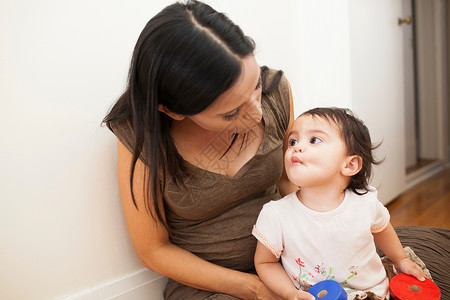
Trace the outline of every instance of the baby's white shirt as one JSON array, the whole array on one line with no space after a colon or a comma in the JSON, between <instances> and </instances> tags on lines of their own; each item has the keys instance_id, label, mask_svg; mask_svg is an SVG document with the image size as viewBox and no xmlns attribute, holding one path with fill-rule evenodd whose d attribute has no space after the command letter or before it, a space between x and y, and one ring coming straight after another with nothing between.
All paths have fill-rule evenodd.
<instances>
[{"instance_id":1,"label":"baby's white shirt","mask_svg":"<svg viewBox=\"0 0 450 300\"><path fill-rule=\"evenodd\" d=\"M319 212L311 210L300 202L295 192L277 201L271 201L263 206L253 230L253 235L274 254L277 258L281 258L282 265L297 288L302 289L321 281L329 279L337 281L345 288L348 293L354 290L361 291L371 291L380 296L386 296L389 288L385 270L376 249L372 233L380 232L389 224L390 216L388 211L377 198L377 190L370 186L370 191L362 196L347 190L343 202L335 209L328 212Z\"/></svg>"}]
</instances>

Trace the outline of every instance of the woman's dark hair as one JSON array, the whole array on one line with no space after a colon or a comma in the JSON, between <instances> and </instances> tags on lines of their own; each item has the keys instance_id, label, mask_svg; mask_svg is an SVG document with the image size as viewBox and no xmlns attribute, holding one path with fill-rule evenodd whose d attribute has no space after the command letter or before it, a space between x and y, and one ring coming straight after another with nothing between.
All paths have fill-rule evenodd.
<instances>
[{"instance_id":1,"label":"woman's dark hair","mask_svg":"<svg viewBox=\"0 0 450 300\"><path fill-rule=\"evenodd\" d=\"M200 113L236 82L241 73L242 59L253 53L255 48L253 40L243 34L245 33L227 17L201 2L193 0L185 3L176 3L166 7L149 21L141 33L135 46L129 72L127 88L103 121L111 130L111 123L129 120L134 131L135 140L130 178L131 193L134 204L138 210L133 191L133 181L136 162L140 157L149 167L149 181L147 190L146 208L151 212L150 207L155 208L157 218L168 228L157 203L157 193L162 191L166 176L171 176L178 184L182 183L182 177L188 173L182 157L178 154L171 135L172 118L157 110L160 103L172 112L188 116ZM281 78L281 71L275 78L271 86L272 90L276 80L276 86ZM262 80L264 83L267 68L263 68ZM152 196L154 203L148 203L148 196Z\"/></svg>"},{"instance_id":2,"label":"woman's dark hair","mask_svg":"<svg viewBox=\"0 0 450 300\"><path fill-rule=\"evenodd\" d=\"M363 121L356 117L351 110L343 108L330 107L326 108L322 107L312 109L301 114L302 115L310 115L314 117L320 117L336 124L346 145L348 155L358 155L362 160L362 168L358 173L352 176L349 184L346 189L350 189L355 193L359 195L367 193L369 186L369 181L372 174L372 165L376 165L381 164L383 160L376 160L372 152L382 144L373 145L371 139L369 131Z\"/></svg>"}]
</instances>

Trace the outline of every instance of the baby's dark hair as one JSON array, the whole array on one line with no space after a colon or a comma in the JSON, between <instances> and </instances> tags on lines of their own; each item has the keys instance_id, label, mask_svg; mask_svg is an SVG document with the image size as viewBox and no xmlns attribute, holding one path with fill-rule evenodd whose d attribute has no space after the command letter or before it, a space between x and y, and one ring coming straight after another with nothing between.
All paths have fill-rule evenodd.
<instances>
[{"instance_id":1,"label":"baby's dark hair","mask_svg":"<svg viewBox=\"0 0 450 300\"><path fill-rule=\"evenodd\" d=\"M373 154L373 150L377 149L381 143L374 145L372 144L369 131L363 121L356 117L352 111L344 108L328 107L322 107L318 108L314 108L303 113L301 115L309 115L313 117L320 117L336 124L340 130L343 139L346 145L348 155L357 155L361 157L362 161L362 168L358 173L352 176L349 184L346 189L350 189L355 193L361 195L367 193L369 186L369 181L372 174L372 165L376 165L381 164L383 160L377 160Z\"/></svg>"}]
</instances>

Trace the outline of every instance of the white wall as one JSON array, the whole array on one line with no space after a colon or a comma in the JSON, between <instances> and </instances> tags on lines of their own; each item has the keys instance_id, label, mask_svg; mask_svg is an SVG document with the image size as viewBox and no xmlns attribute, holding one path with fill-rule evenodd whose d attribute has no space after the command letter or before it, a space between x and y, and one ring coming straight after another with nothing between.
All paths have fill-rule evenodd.
<instances>
[{"instance_id":1,"label":"white wall","mask_svg":"<svg viewBox=\"0 0 450 300\"><path fill-rule=\"evenodd\" d=\"M2 299L49 299L131 271L138 267L126 238L114 176L114 140L98 125L112 98L116 98L123 86L123 75L126 70L126 58L114 49L119 42L114 40L112 35L102 36L104 31L117 31L120 27L112 22L119 14L107 16L105 22L99 22L103 5L87 3L72 4L55 1L1 1L1 46L1 131L3 138L1 154L2 207L1 212L2 231L0 294Z\"/></svg>"},{"instance_id":2,"label":"white wall","mask_svg":"<svg viewBox=\"0 0 450 300\"><path fill-rule=\"evenodd\" d=\"M382 142L381 147L375 152L378 158L385 158L384 163L374 168L375 172L372 184L379 189L379 199L384 203L391 201L404 190L406 178L405 173L406 168L405 157L404 77L403 68L403 36L402 29L398 24L398 18L402 16L402 1L382 0L378 1L364 0L350 0L350 29L352 89L352 97L353 109L369 128L373 143Z\"/></svg>"},{"instance_id":3,"label":"white wall","mask_svg":"<svg viewBox=\"0 0 450 300\"><path fill-rule=\"evenodd\" d=\"M234 0L207 0L207 2L219 11L223 11L244 30L244 32L255 40L257 45L256 56L259 63L277 69L282 69L291 83L295 104L294 108L296 115L309 108L320 106L351 106L350 55L348 6L346 1L335 1L331 0L311 1L284 0L280 2L268 0L248 0L244 1Z\"/></svg>"},{"instance_id":4,"label":"white wall","mask_svg":"<svg viewBox=\"0 0 450 300\"><path fill-rule=\"evenodd\" d=\"M29 1L1 0L0 5L0 115L2 143L1 151L1 200L0 293L0 299L50 299L82 290L130 273L142 268L129 242L121 210L116 179L116 144L112 135L99 125L110 105L123 89L132 48L138 35L148 18L162 7L162 3L149 5L149 1L127 3L120 1Z\"/></svg>"},{"instance_id":5,"label":"white wall","mask_svg":"<svg viewBox=\"0 0 450 300\"><path fill-rule=\"evenodd\" d=\"M171 1L115 1L1 0L0 5L0 131L2 138L0 153L0 180L1 184L0 229L0 299L58 299L66 296L70 299L138 299L151 291L159 291L164 281L156 274L143 270L130 244L121 210L116 178L116 143L113 135L99 125L110 106L124 89L129 61L136 39L148 19ZM271 0L209 0L214 7L224 11L256 41L258 63L284 70L291 83L296 103L296 114L310 107L329 105L352 107L357 101L364 101L354 89L357 80L367 85L364 75L351 57L355 47L350 41L352 31L350 21L353 17L348 3L356 5L355 1L313 0L275 2ZM383 8L390 9L385 0Z\"/></svg>"}]
</instances>

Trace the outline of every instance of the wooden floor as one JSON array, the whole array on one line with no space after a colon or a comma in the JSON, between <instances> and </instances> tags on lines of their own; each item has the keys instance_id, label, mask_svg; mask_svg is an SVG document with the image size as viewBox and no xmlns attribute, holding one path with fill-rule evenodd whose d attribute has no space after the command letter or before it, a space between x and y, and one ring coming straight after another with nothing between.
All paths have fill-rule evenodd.
<instances>
[{"instance_id":1,"label":"wooden floor","mask_svg":"<svg viewBox=\"0 0 450 300\"><path fill-rule=\"evenodd\" d=\"M450 167L407 190L403 194L387 205L391 215L391 222L393 226L406 225L419 225L446 228L450 228Z\"/></svg>"}]
</instances>

